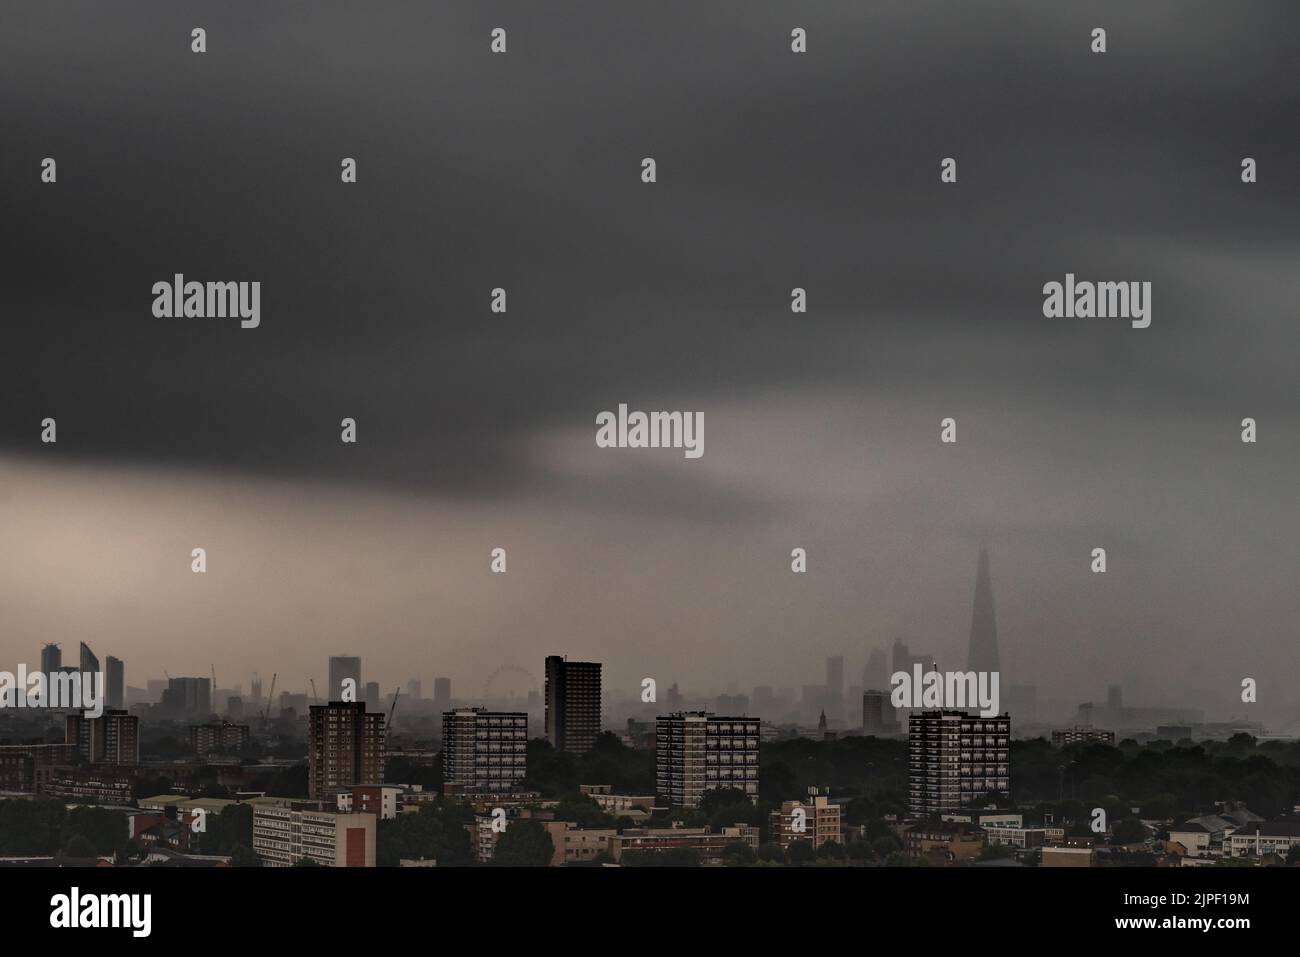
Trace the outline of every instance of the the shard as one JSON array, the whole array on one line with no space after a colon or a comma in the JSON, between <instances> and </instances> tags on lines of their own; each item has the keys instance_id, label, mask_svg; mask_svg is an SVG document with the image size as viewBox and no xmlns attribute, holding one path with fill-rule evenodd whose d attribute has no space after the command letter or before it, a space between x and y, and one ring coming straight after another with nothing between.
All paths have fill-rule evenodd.
<instances>
[{"instance_id":1,"label":"the shard","mask_svg":"<svg viewBox=\"0 0 1300 957\"><path fill-rule=\"evenodd\" d=\"M993 672L1000 671L996 623L987 549L981 548L979 554L972 623L970 636L968 669L977 672Z\"/></svg>"}]
</instances>

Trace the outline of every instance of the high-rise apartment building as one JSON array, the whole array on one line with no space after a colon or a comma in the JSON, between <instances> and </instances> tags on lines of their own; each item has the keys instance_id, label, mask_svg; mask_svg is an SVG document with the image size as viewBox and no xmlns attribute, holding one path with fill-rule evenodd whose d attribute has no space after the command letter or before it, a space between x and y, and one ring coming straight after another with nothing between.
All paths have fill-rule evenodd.
<instances>
[{"instance_id":1,"label":"high-rise apartment building","mask_svg":"<svg viewBox=\"0 0 1300 957\"><path fill-rule=\"evenodd\" d=\"M1115 741L1115 732L1091 727L1071 727L1073 728L1052 731L1051 738L1053 746L1062 747L1077 743L1094 742L1113 745Z\"/></svg>"},{"instance_id":2,"label":"high-rise apartment building","mask_svg":"<svg viewBox=\"0 0 1300 957\"><path fill-rule=\"evenodd\" d=\"M383 713L368 712L363 703L332 701L327 705L310 706L308 728L308 796L315 801L333 799L339 790L359 784L383 784L385 727Z\"/></svg>"},{"instance_id":3,"label":"high-rise apartment building","mask_svg":"<svg viewBox=\"0 0 1300 957\"><path fill-rule=\"evenodd\" d=\"M137 766L139 762L139 718L121 710L107 709L98 717L92 717L84 712L71 713L65 716L65 744L74 745L87 763L120 766Z\"/></svg>"},{"instance_id":4,"label":"high-rise apartment building","mask_svg":"<svg viewBox=\"0 0 1300 957\"><path fill-rule=\"evenodd\" d=\"M225 754L237 754L248 746L251 735L250 726L224 721L216 723L189 726L190 746L199 756L214 752Z\"/></svg>"},{"instance_id":5,"label":"high-rise apartment building","mask_svg":"<svg viewBox=\"0 0 1300 957\"><path fill-rule=\"evenodd\" d=\"M756 802L758 793L758 757L761 723L759 718L719 716L705 712L681 712L658 717L656 728L656 791L660 804L678 807L698 807L705 791L717 788L732 788L742 791Z\"/></svg>"},{"instance_id":6,"label":"high-rise apartment building","mask_svg":"<svg viewBox=\"0 0 1300 957\"><path fill-rule=\"evenodd\" d=\"M41 671L47 676L56 674L62 666L60 646L54 643L48 643L42 647L41 656Z\"/></svg>"},{"instance_id":7,"label":"high-rise apartment building","mask_svg":"<svg viewBox=\"0 0 1300 957\"><path fill-rule=\"evenodd\" d=\"M508 791L526 776L527 714L523 712L496 712L478 708L465 708L443 713L442 764L444 782L466 791L499 792Z\"/></svg>"},{"instance_id":8,"label":"high-rise apartment building","mask_svg":"<svg viewBox=\"0 0 1300 957\"><path fill-rule=\"evenodd\" d=\"M113 656L108 656L105 663L104 692L106 699L106 707L110 709L124 709L125 698L124 661Z\"/></svg>"},{"instance_id":9,"label":"high-rise apartment building","mask_svg":"<svg viewBox=\"0 0 1300 957\"><path fill-rule=\"evenodd\" d=\"M601 729L601 663L569 661L561 656L548 656L545 662L545 727L547 739L557 751L584 753L592 747Z\"/></svg>"},{"instance_id":10,"label":"high-rise apartment building","mask_svg":"<svg viewBox=\"0 0 1300 957\"><path fill-rule=\"evenodd\" d=\"M909 805L913 814L924 815L966 806L993 792L1008 794L1009 786L1010 717L1006 714L987 718L957 710L913 711L909 723Z\"/></svg>"},{"instance_id":11,"label":"high-rise apartment building","mask_svg":"<svg viewBox=\"0 0 1300 957\"><path fill-rule=\"evenodd\" d=\"M329 680L326 695L326 701L344 700L343 687L345 679L352 681L349 697L354 701L361 701L364 691L361 681L361 658L353 656L330 656L328 663Z\"/></svg>"},{"instance_id":12,"label":"high-rise apartment building","mask_svg":"<svg viewBox=\"0 0 1300 957\"><path fill-rule=\"evenodd\" d=\"M167 686L162 695L162 705L164 710L174 715L190 717L205 717L212 713L211 692L211 680L205 677L180 677L168 679Z\"/></svg>"},{"instance_id":13,"label":"high-rise apartment building","mask_svg":"<svg viewBox=\"0 0 1300 957\"><path fill-rule=\"evenodd\" d=\"M81 642L79 647L80 657L79 665L80 669L83 673L96 673L100 671L100 663L98 657L94 655L90 648L85 642Z\"/></svg>"},{"instance_id":14,"label":"high-rise apartment building","mask_svg":"<svg viewBox=\"0 0 1300 957\"><path fill-rule=\"evenodd\" d=\"M450 710L451 706L452 694L451 679L446 677L436 677L434 681L434 695L433 702L436 709L442 711Z\"/></svg>"}]
</instances>

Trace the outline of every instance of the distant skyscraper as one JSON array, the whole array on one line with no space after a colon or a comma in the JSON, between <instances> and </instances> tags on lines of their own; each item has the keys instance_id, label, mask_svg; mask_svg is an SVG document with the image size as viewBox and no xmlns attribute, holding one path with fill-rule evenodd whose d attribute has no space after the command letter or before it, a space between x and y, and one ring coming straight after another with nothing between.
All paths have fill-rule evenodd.
<instances>
[{"instance_id":1,"label":"distant skyscraper","mask_svg":"<svg viewBox=\"0 0 1300 957\"><path fill-rule=\"evenodd\" d=\"M330 656L329 661L329 686L326 696L326 701L343 701L343 683L345 679L351 679L354 683L352 690L354 694L353 700L360 700L364 692L361 680L361 658L353 656Z\"/></svg>"},{"instance_id":2,"label":"distant skyscraper","mask_svg":"<svg viewBox=\"0 0 1300 957\"><path fill-rule=\"evenodd\" d=\"M310 707L308 727L308 783L309 797L314 800L329 800L340 790L359 784L382 784L384 763L384 714L368 711L361 702L334 702Z\"/></svg>"},{"instance_id":3,"label":"distant skyscraper","mask_svg":"<svg viewBox=\"0 0 1300 957\"><path fill-rule=\"evenodd\" d=\"M371 711L379 711L381 694L378 682L367 682L364 689L364 699L367 709Z\"/></svg>"},{"instance_id":4,"label":"distant skyscraper","mask_svg":"<svg viewBox=\"0 0 1300 957\"><path fill-rule=\"evenodd\" d=\"M92 673L100 671L100 662L85 642L80 642L80 669L83 673L90 672Z\"/></svg>"},{"instance_id":5,"label":"distant skyscraper","mask_svg":"<svg viewBox=\"0 0 1300 957\"><path fill-rule=\"evenodd\" d=\"M451 679L447 677L437 677L434 681L434 706L439 710L445 711L451 709L452 691L452 686Z\"/></svg>"},{"instance_id":6,"label":"distant skyscraper","mask_svg":"<svg viewBox=\"0 0 1300 957\"><path fill-rule=\"evenodd\" d=\"M410 699L415 700L420 700L422 688L420 679L409 679L407 687L407 694Z\"/></svg>"},{"instance_id":7,"label":"distant skyscraper","mask_svg":"<svg viewBox=\"0 0 1300 957\"><path fill-rule=\"evenodd\" d=\"M826 658L826 681L828 701L835 710L836 715L841 711L844 691L844 660L842 656L834 656Z\"/></svg>"},{"instance_id":8,"label":"distant skyscraper","mask_svg":"<svg viewBox=\"0 0 1300 957\"><path fill-rule=\"evenodd\" d=\"M125 695L124 664L122 660L110 655L106 658L105 676L106 708L119 710L124 708Z\"/></svg>"},{"instance_id":9,"label":"distant skyscraper","mask_svg":"<svg viewBox=\"0 0 1300 957\"><path fill-rule=\"evenodd\" d=\"M914 664L921 664L924 671L932 670L935 663L932 656L924 654L916 655L912 654L908 646L900 640L895 640L892 651L892 659L893 673L904 672L911 676ZM887 687L892 682L886 682Z\"/></svg>"},{"instance_id":10,"label":"distant skyscraper","mask_svg":"<svg viewBox=\"0 0 1300 957\"><path fill-rule=\"evenodd\" d=\"M981 548L979 553L972 623L970 636L968 670L978 672L999 672L999 659L996 623L987 549Z\"/></svg>"},{"instance_id":11,"label":"distant skyscraper","mask_svg":"<svg viewBox=\"0 0 1300 957\"><path fill-rule=\"evenodd\" d=\"M601 729L601 664L593 662L571 662L560 656L548 656L545 661L545 727L547 739L556 750L580 753L589 751Z\"/></svg>"},{"instance_id":12,"label":"distant skyscraper","mask_svg":"<svg viewBox=\"0 0 1300 957\"><path fill-rule=\"evenodd\" d=\"M882 689L890 687L890 676L888 659L884 651L877 648L870 652L863 672L862 685L864 689Z\"/></svg>"},{"instance_id":13,"label":"distant skyscraper","mask_svg":"<svg viewBox=\"0 0 1300 957\"><path fill-rule=\"evenodd\" d=\"M669 711L678 711L682 709L683 697L676 682L674 682L668 690L667 697L667 704Z\"/></svg>"},{"instance_id":14,"label":"distant skyscraper","mask_svg":"<svg viewBox=\"0 0 1300 957\"><path fill-rule=\"evenodd\" d=\"M178 716L205 718L212 713L210 678L205 677L180 677L169 679L167 686L162 695L162 703L164 710Z\"/></svg>"},{"instance_id":15,"label":"distant skyscraper","mask_svg":"<svg viewBox=\"0 0 1300 957\"><path fill-rule=\"evenodd\" d=\"M146 684L146 693L149 703L156 704L163 703L166 690L168 686L168 682L162 679L147 679Z\"/></svg>"},{"instance_id":16,"label":"distant skyscraper","mask_svg":"<svg viewBox=\"0 0 1300 957\"><path fill-rule=\"evenodd\" d=\"M62 665L60 645L49 643L42 648L41 657L41 670L46 676L58 673Z\"/></svg>"},{"instance_id":17,"label":"distant skyscraper","mask_svg":"<svg viewBox=\"0 0 1300 957\"><path fill-rule=\"evenodd\" d=\"M862 694L863 710L863 733L869 735L876 735L897 732L898 725L890 698L890 692L882 690L867 690Z\"/></svg>"},{"instance_id":18,"label":"distant skyscraper","mask_svg":"<svg viewBox=\"0 0 1300 957\"><path fill-rule=\"evenodd\" d=\"M1123 707L1123 699L1122 686L1118 685L1109 685L1107 691L1107 709L1113 713L1117 713L1121 711Z\"/></svg>"}]
</instances>

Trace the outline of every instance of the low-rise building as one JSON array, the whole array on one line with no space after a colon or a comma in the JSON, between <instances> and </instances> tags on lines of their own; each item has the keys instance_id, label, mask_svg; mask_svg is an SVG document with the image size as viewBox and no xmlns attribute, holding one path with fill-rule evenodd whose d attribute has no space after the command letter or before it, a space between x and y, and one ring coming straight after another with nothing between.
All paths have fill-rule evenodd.
<instances>
[{"instance_id":1,"label":"low-rise building","mask_svg":"<svg viewBox=\"0 0 1300 957\"><path fill-rule=\"evenodd\" d=\"M551 837L554 848L552 866L593 863L602 855L610 853L609 841L619 835L616 828L581 828L572 822L556 821L543 821L543 825Z\"/></svg>"},{"instance_id":2,"label":"low-rise building","mask_svg":"<svg viewBox=\"0 0 1300 957\"><path fill-rule=\"evenodd\" d=\"M616 816L628 815L647 814L653 810L655 805L655 795L635 795L614 793L611 785L585 785L580 785L580 792L590 797L603 810Z\"/></svg>"},{"instance_id":3,"label":"low-rise building","mask_svg":"<svg viewBox=\"0 0 1300 957\"><path fill-rule=\"evenodd\" d=\"M1090 847L1071 847L1054 846L1043 848L1041 852L1041 867L1093 867L1094 850Z\"/></svg>"},{"instance_id":4,"label":"low-rise building","mask_svg":"<svg viewBox=\"0 0 1300 957\"><path fill-rule=\"evenodd\" d=\"M784 801L779 810L773 810L770 815L770 832L772 842L785 849L798 840L808 840L817 848L828 842L844 843L840 827L841 809L839 805L832 803L826 795L811 794L807 801Z\"/></svg>"},{"instance_id":5,"label":"low-rise building","mask_svg":"<svg viewBox=\"0 0 1300 957\"><path fill-rule=\"evenodd\" d=\"M306 858L322 866L339 867L376 867L376 851L377 817L374 813L344 813L319 809L318 805L310 803L305 806L263 804L254 807L253 849L264 865L271 867L289 867Z\"/></svg>"},{"instance_id":6,"label":"low-rise building","mask_svg":"<svg viewBox=\"0 0 1300 957\"><path fill-rule=\"evenodd\" d=\"M1269 854L1276 854L1285 859L1290 849L1300 845L1300 822L1287 821L1283 822L1256 822L1244 825L1235 830L1228 836L1225 846L1227 853L1233 858L1248 857L1263 857Z\"/></svg>"},{"instance_id":7,"label":"low-rise building","mask_svg":"<svg viewBox=\"0 0 1300 957\"><path fill-rule=\"evenodd\" d=\"M903 841L907 855L916 858L924 858L934 863L945 864L954 864L977 859L984 848L984 837L978 830L966 824L955 823L938 825L916 824L903 828Z\"/></svg>"},{"instance_id":8,"label":"low-rise building","mask_svg":"<svg viewBox=\"0 0 1300 957\"><path fill-rule=\"evenodd\" d=\"M660 852L689 847L699 853L703 864L718 864L722 862L725 849L728 845L739 842L747 844L752 850L757 851L759 840L759 827L738 823L715 832L707 828L690 828L678 826L663 828L625 828L622 833L610 838L609 844L611 860L618 863L626 851Z\"/></svg>"},{"instance_id":9,"label":"low-rise building","mask_svg":"<svg viewBox=\"0 0 1300 957\"><path fill-rule=\"evenodd\" d=\"M985 840L988 845L1003 845L1020 849L1030 849L1044 846L1049 840L1046 828L1005 827L985 826L983 830L985 835Z\"/></svg>"}]
</instances>

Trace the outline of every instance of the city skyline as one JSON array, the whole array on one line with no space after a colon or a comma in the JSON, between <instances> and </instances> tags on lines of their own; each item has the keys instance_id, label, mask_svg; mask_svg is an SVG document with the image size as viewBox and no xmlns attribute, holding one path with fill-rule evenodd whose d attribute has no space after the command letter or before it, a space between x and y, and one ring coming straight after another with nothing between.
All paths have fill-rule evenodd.
<instances>
[{"instance_id":1,"label":"city skyline","mask_svg":"<svg viewBox=\"0 0 1300 957\"><path fill-rule=\"evenodd\" d=\"M820 686L813 684L755 684L741 691L733 680L723 689L685 687L684 694L693 700L740 697L749 698L749 693L761 688L772 692L784 710L778 715L770 715L771 720L784 720L794 713L807 719L807 709L824 710L831 706L831 726L853 728L858 702L850 702L844 695L844 658L840 653L826 657L824 695L813 701L807 700L807 691ZM974 584L967 667L972 671L999 671L1000 656L989 550L983 544L978 551ZM420 678L408 674L395 684L361 681L361 656L357 655L330 654L324 688L331 689L322 696L316 692L315 679L309 674L303 681L303 689L279 684L279 697L304 696L307 701L343 700L341 694L334 692L333 685L340 683L344 674L356 681L356 700L368 699L373 685L380 685L380 701L393 701L393 689L406 687ZM1150 696L1131 683L1128 687L1132 698L1141 698L1150 706L1205 710L1207 720L1253 720L1264 725L1264 713L1243 705L1239 710L1230 693L1220 693L1218 699L1205 696L1201 688L1189 696ZM1099 696L1100 689L1083 689L1074 702L1063 698L1049 700L1039 697L1039 685L1028 681L1036 696L1035 709L1029 723L1033 726L1064 726ZM545 688L551 673L551 659L547 657L540 681L529 668L521 666L497 666L486 685L503 672L518 672L533 685L526 693L497 695L462 693L454 700L464 702L523 701ZM633 688L604 688L602 703L631 701L641 693L641 684ZM1282 710L1276 730L1286 732L1300 728L1300 699L1293 714ZM448 675L437 675L429 683L436 697L447 690ZM924 670L940 666L940 654L913 660L922 662ZM87 643L83 640L79 646L83 663L97 660ZM220 690L243 689L242 680L221 688L210 682L213 696ZM44 645L40 654L43 663L57 647L57 642ZM108 661L116 664L118 689L122 682L122 661L110 656ZM1106 695L1111 696L1126 682L1106 682ZM870 663L877 653L884 654L884 649L866 650L865 661ZM857 688L858 693L882 689L849 684L849 689ZM910 673L911 663L895 661L894 666ZM137 693L144 689L143 685L126 685ZM1003 677L1002 688L1010 690L1013 686ZM598 674L604 664L598 664L597 687L602 684ZM557 663L565 657L554 657ZM670 681L674 688L680 682ZM450 696L444 702L450 705Z\"/></svg>"}]
</instances>

